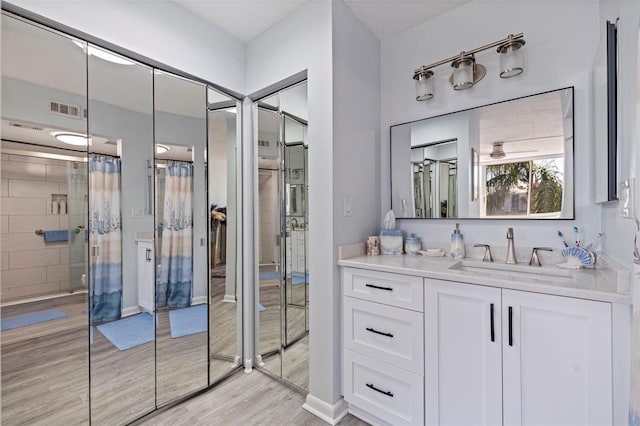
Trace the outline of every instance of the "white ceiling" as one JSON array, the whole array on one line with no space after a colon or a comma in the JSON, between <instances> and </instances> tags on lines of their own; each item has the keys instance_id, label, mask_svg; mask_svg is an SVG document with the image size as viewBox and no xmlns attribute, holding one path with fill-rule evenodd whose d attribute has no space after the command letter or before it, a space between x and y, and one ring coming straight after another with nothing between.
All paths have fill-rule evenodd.
<instances>
[{"instance_id":1,"label":"white ceiling","mask_svg":"<svg viewBox=\"0 0 640 426\"><path fill-rule=\"evenodd\" d=\"M248 42L290 14L303 4L312 0L173 0L178 4L243 41ZM344 0L347 5L358 18L373 32L380 38L397 34L414 26L443 14L472 0Z\"/></svg>"}]
</instances>

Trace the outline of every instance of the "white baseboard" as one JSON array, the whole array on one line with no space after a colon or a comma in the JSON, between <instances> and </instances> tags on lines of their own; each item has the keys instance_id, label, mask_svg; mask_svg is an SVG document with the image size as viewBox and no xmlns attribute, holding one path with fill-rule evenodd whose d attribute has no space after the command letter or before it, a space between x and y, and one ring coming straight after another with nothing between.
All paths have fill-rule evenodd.
<instances>
[{"instance_id":1,"label":"white baseboard","mask_svg":"<svg viewBox=\"0 0 640 426\"><path fill-rule=\"evenodd\" d=\"M122 317L126 317L137 314L141 312L140 308L136 305L135 306L131 306L123 308L121 312L122 316Z\"/></svg>"},{"instance_id":2,"label":"white baseboard","mask_svg":"<svg viewBox=\"0 0 640 426\"><path fill-rule=\"evenodd\" d=\"M350 405L348 410L350 414L368 423L373 426L388 426L389 424L382 421L376 417L369 414L352 405Z\"/></svg>"},{"instance_id":3,"label":"white baseboard","mask_svg":"<svg viewBox=\"0 0 640 426\"><path fill-rule=\"evenodd\" d=\"M343 398L339 399L336 403L330 404L310 394L309 393L303 406L304 409L318 417L324 421L332 425L336 425L348 412L348 408L347 404Z\"/></svg>"},{"instance_id":4,"label":"white baseboard","mask_svg":"<svg viewBox=\"0 0 640 426\"><path fill-rule=\"evenodd\" d=\"M205 296L197 296L192 298L192 306L203 304L206 304L207 302L207 297Z\"/></svg>"},{"instance_id":5,"label":"white baseboard","mask_svg":"<svg viewBox=\"0 0 640 426\"><path fill-rule=\"evenodd\" d=\"M231 303L236 303L236 299L235 295L231 294L232 295L226 294L225 293L223 300L221 301Z\"/></svg>"}]
</instances>

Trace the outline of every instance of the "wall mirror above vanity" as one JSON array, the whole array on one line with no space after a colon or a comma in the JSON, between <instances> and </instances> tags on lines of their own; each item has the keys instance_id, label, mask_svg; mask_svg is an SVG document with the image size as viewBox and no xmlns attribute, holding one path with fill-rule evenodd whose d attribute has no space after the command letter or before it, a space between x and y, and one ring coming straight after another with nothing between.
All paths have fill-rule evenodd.
<instances>
[{"instance_id":1,"label":"wall mirror above vanity","mask_svg":"<svg viewBox=\"0 0 640 426\"><path fill-rule=\"evenodd\" d=\"M391 206L397 218L568 219L574 218L573 87L561 89L402 124L391 126Z\"/></svg>"}]
</instances>

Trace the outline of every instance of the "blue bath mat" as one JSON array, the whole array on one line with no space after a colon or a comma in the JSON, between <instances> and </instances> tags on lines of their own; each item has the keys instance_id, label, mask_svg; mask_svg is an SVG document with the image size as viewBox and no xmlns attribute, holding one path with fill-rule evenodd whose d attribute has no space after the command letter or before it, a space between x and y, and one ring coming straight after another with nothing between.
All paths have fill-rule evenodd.
<instances>
[{"instance_id":1,"label":"blue bath mat","mask_svg":"<svg viewBox=\"0 0 640 426\"><path fill-rule=\"evenodd\" d=\"M154 325L153 316L149 313L145 312L137 315L114 321L97 326L97 329L115 346L122 351L150 342L154 341Z\"/></svg>"},{"instance_id":2,"label":"blue bath mat","mask_svg":"<svg viewBox=\"0 0 640 426\"><path fill-rule=\"evenodd\" d=\"M258 306L259 312L263 312L267 310L266 309L262 304L258 304L260 305Z\"/></svg>"},{"instance_id":3,"label":"blue bath mat","mask_svg":"<svg viewBox=\"0 0 640 426\"><path fill-rule=\"evenodd\" d=\"M266 280L275 279L279 279L282 277L281 276L280 272L262 272L260 273L259 274L259 280Z\"/></svg>"},{"instance_id":4,"label":"blue bath mat","mask_svg":"<svg viewBox=\"0 0 640 426\"><path fill-rule=\"evenodd\" d=\"M308 281L308 274L307 277L292 277L291 284L293 285L297 285L302 284Z\"/></svg>"},{"instance_id":5,"label":"blue bath mat","mask_svg":"<svg viewBox=\"0 0 640 426\"><path fill-rule=\"evenodd\" d=\"M171 338L176 338L207 331L207 305L205 304L195 306L181 309L173 310L169 312L169 316L171 333Z\"/></svg>"},{"instance_id":6,"label":"blue bath mat","mask_svg":"<svg viewBox=\"0 0 640 426\"><path fill-rule=\"evenodd\" d=\"M40 323L63 318L69 316L59 309L57 308L48 310L4 319L0 320L1 326L1 330L3 331Z\"/></svg>"}]
</instances>

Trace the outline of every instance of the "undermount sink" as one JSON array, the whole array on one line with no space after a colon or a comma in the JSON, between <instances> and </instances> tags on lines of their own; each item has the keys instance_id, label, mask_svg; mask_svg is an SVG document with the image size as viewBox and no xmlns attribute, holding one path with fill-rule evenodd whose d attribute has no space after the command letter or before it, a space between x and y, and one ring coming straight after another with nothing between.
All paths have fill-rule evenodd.
<instances>
[{"instance_id":1,"label":"undermount sink","mask_svg":"<svg viewBox=\"0 0 640 426\"><path fill-rule=\"evenodd\" d=\"M450 270L472 273L476 275L501 279L517 280L530 282L543 283L564 283L573 282L574 278L570 271L561 269L499 263L494 263L466 260L462 260L449 267Z\"/></svg>"}]
</instances>

